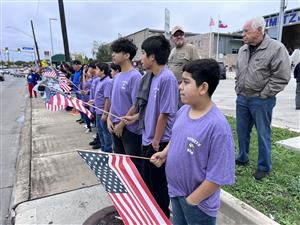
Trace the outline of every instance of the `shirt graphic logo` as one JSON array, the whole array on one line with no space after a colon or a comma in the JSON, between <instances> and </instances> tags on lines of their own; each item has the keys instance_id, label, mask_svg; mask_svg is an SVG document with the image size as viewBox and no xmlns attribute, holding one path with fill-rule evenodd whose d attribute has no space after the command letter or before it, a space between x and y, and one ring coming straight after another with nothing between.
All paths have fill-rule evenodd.
<instances>
[{"instance_id":1,"label":"shirt graphic logo","mask_svg":"<svg viewBox=\"0 0 300 225\"><path fill-rule=\"evenodd\" d=\"M128 84L128 82L126 81L122 81L122 85L121 89L126 90L126 88Z\"/></svg>"},{"instance_id":2,"label":"shirt graphic logo","mask_svg":"<svg viewBox=\"0 0 300 225\"><path fill-rule=\"evenodd\" d=\"M194 154L194 152L197 148L198 147L202 146L200 145L202 144L198 142L198 141L191 137L187 137L188 142L187 151L189 153L192 155Z\"/></svg>"}]
</instances>

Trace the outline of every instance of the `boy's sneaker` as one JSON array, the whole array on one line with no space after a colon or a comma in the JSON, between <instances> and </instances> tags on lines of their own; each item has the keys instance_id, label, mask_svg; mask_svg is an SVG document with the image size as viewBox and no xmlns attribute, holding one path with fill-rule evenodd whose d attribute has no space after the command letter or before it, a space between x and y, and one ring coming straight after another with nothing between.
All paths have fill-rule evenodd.
<instances>
[{"instance_id":1,"label":"boy's sneaker","mask_svg":"<svg viewBox=\"0 0 300 225\"><path fill-rule=\"evenodd\" d=\"M249 164L249 160L245 162L242 162L236 159L235 162L236 165L241 166L248 166Z\"/></svg>"},{"instance_id":2,"label":"boy's sneaker","mask_svg":"<svg viewBox=\"0 0 300 225\"><path fill-rule=\"evenodd\" d=\"M81 119L77 119L76 122L78 122L83 121Z\"/></svg>"},{"instance_id":3,"label":"boy's sneaker","mask_svg":"<svg viewBox=\"0 0 300 225\"><path fill-rule=\"evenodd\" d=\"M94 134L92 137L95 139L96 139L97 135L98 134Z\"/></svg>"},{"instance_id":4,"label":"boy's sneaker","mask_svg":"<svg viewBox=\"0 0 300 225\"><path fill-rule=\"evenodd\" d=\"M91 128L87 128L85 131L85 133L88 133L92 132Z\"/></svg>"},{"instance_id":5,"label":"boy's sneaker","mask_svg":"<svg viewBox=\"0 0 300 225\"><path fill-rule=\"evenodd\" d=\"M101 147L100 143L99 143L95 145L93 145L92 149L100 149Z\"/></svg>"},{"instance_id":6,"label":"boy's sneaker","mask_svg":"<svg viewBox=\"0 0 300 225\"><path fill-rule=\"evenodd\" d=\"M99 144L99 140L98 139L94 139L93 141L88 144L90 145L94 145Z\"/></svg>"},{"instance_id":7,"label":"boy's sneaker","mask_svg":"<svg viewBox=\"0 0 300 225\"><path fill-rule=\"evenodd\" d=\"M257 170L256 171L253 175L256 180L261 180L265 177L269 176L269 172Z\"/></svg>"}]
</instances>

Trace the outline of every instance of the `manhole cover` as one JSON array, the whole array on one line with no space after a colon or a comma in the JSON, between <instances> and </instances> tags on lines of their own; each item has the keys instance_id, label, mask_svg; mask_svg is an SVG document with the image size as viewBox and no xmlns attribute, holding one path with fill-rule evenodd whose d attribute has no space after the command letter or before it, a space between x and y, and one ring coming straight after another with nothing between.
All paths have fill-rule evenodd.
<instances>
[{"instance_id":1,"label":"manhole cover","mask_svg":"<svg viewBox=\"0 0 300 225\"><path fill-rule=\"evenodd\" d=\"M122 220L118 219L120 217L116 210L114 206L109 206L111 207L107 207L101 210L96 212L89 217L83 224L84 225L123 225L123 224ZM117 215L118 218L116 218Z\"/></svg>"}]
</instances>

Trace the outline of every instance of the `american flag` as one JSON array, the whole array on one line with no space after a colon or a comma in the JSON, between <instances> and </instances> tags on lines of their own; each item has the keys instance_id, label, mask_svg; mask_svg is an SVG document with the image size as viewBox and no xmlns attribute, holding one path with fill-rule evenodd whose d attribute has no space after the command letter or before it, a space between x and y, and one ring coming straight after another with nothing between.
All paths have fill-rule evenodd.
<instances>
[{"instance_id":1,"label":"american flag","mask_svg":"<svg viewBox=\"0 0 300 225\"><path fill-rule=\"evenodd\" d=\"M214 18L210 18L210 22L209 25L210 27L215 25L215 23L213 19Z\"/></svg>"},{"instance_id":2,"label":"american flag","mask_svg":"<svg viewBox=\"0 0 300 225\"><path fill-rule=\"evenodd\" d=\"M84 106L84 102L83 101L73 97L66 96L60 93L56 90L52 88L52 89L47 88L45 89L46 95L46 107L48 110L55 111L59 111L57 110L63 109L67 106L73 107L82 112L88 116L88 118L92 119L93 116L91 112Z\"/></svg>"},{"instance_id":3,"label":"american flag","mask_svg":"<svg viewBox=\"0 0 300 225\"><path fill-rule=\"evenodd\" d=\"M55 70L50 68L47 68L45 72L43 74L44 77L52 78L56 78L57 74Z\"/></svg>"},{"instance_id":4,"label":"american flag","mask_svg":"<svg viewBox=\"0 0 300 225\"><path fill-rule=\"evenodd\" d=\"M164 224L171 225L171 223L164 214L154 199L133 163L128 156L124 155L107 154L83 151L77 151L80 155L94 172L101 183L105 188L115 207L122 218L125 225L130 224L135 224L160 225Z\"/></svg>"},{"instance_id":5,"label":"american flag","mask_svg":"<svg viewBox=\"0 0 300 225\"><path fill-rule=\"evenodd\" d=\"M70 82L63 72L59 71L57 71L59 83L60 88L66 93L69 93L72 89L69 85Z\"/></svg>"},{"instance_id":6,"label":"american flag","mask_svg":"<svg viewBox=\"0 0 300 225\"><path fill-rule=\"evenodd\" d=\"M70 97L68 100L68 106L69 106L73 107L87 115L89 119L92 119L93 116L91 112L84 106L85 103L83 101L73 97Z\"/></svg>"},{"instance_id":7,"label":"american flag","mask_svg":"<svg viewBox=\"0 0 300 225\"><path fill-rule=\"evenodd\" d=\"M46 108L50 111L59 111L66 108L66 97L55 91L49 90L51 91L46 91Z\"/></svg>"}]
</instances>

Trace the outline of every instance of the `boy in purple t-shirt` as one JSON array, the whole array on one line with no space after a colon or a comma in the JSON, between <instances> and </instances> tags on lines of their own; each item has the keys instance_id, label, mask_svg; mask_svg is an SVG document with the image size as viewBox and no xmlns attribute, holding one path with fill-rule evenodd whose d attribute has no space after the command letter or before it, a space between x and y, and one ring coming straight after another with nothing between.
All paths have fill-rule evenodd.
<instances>
[{"instance_id":1,"label":"boy in purple t-shirt","mask_svg":"<svg viewBox=\"0 0 300 225\"><path fill-rule=\"evenodd\" d=\"M141 61L144 69L152 72L152 77L153 77L150 84L148 96L143 96L147 98L147 103L144 118L144 126L142 134L142 154L146 157L150 157L155 153L163 150L170 140L171 134L171 129L175 120L178 104L178 83L173 73L165 66L167 62L170 52L170 42L163 36L153 36L148 38L143 42L142 47ZM170 217L169 204L169 199L164 165L158 168L149 162L151 161L144 161L143 179L160 207L168 218ZM141 120L141 115L136 114L131 117L125 117L124 121L132 121L137 118L138 115Z\"/></svg>"},{"instance_id":2,"label":"boy in purple t-shirt","mask_svg":"<svg viewBox=\"0 0 300 225\"><path fill-rule=\"evenodd\" d=\"M222 113L212 101L211 97L219 82L219 67L217 62L212 59L203 59L193 61L189 64L185 65L183 69L182 82L179 87L181 100L185 104L177 113L176 120L172 129L172 136L170 141L163 151L155 154L151 157L151 162L160 167L166 160L166 173L168 184L168 190L171 201L173 213L173 224L215 224L216 220L217 212L220 206L220 188L222 185L233 184L235 180L235 172L234 143L231 129L226 119Z\"/></svg>"},{"instance_id":3,"label":"boy in purple t-shirt","mask_svg":"<svg viewBox=\"0 0 300 225\"><path fill-rule=\"evenodd\" d=\"M136 53L137 48L132 41L124 38L121 38L112 43L111 47L112 51L112 59L114 63L120 65L122 71L116 75L113 82L113 87L111 95L111 105L110 112L119 117L130 115L134 109L134 106L138 89L141 79L141 75L132 65L132 60ZM107 122L108 128L113 137L113 150L115 153L139 156L141 155L141 132L138 128L137 122L127 126L123 121L113 116L109 116ZM132 159L133 162L141 174L141 166L142 160L138 159Z\"/></svg>"},{"instance_id":4,"label":"boy in purple t-shirt","mask_svg":"<svg viewBox=\"0 0 300 225\"><path fill-rule=\"evenodd\" d=\"M96 63L96 73L97 75L100 79L97 84L95 91L94 102L95 107L98 107L95 109L96 115L96 120L97 134L98 134L101 145L101 150L105 152L112 152L112 139L111 135L108 130L107 126L107 122L108 112L110 108L111 103L110 99L111 87L112 89L110 78L108 75L109 71L109 67L108 64L104 63Z\"/></svg>"}]
</instances>

